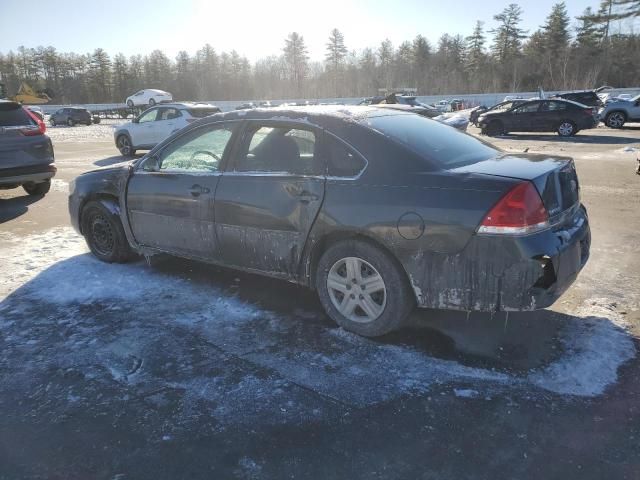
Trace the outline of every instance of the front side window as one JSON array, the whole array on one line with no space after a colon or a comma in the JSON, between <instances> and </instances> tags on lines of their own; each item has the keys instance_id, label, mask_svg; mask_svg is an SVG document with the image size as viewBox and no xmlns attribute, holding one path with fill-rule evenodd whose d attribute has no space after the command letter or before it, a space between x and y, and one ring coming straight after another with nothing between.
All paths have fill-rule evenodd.
<instances>
[{"instance_id":1,"label":"front side window","mask_svg":"<svg viewBox=\"0 0 640 480\"><path fill-rule=\"evenodd\" d=\"M530 113L537 112L539 108L539 103L535 102L536 103L525 104L513 110L515 114Z\"/></svg>"},{"instance_id":2,"label":"front side window","mask_svg":"<svg viewBox=\"0 0 640 480\"><path fill-rule=\"evenodd\" d=\"M268 172L287 173L297 175L310 175L323 173L321 167L317 165L315 152L316 138L313 131L288 127L272 127L263 126L254 128L249 132L247 153L240 154L235 170L241 172Z\"/></svg>"},{"instance_id":3,"label":"front side window","mask_svg":"<svg viewBox=\"0 0 640 480\"><path fill-rule=\"evenodd\" d=\"M139 117L138 123L143 123L155 121L157 116L158 110L159 109L152 109L141 115L143 116Z\"/></svg>"},{"instance_id":4,"label":"front side window","mask_svg":"<svg viewBox=\"0 0 640 480\"><path fill-rule=\"evenodd\" d=\"M188 173L212 173L217 172L226 148L233 134L234 125L213 125L194 130L180 137L170 144L160 154L160 171Z\"/></svg>"}]
</instances>

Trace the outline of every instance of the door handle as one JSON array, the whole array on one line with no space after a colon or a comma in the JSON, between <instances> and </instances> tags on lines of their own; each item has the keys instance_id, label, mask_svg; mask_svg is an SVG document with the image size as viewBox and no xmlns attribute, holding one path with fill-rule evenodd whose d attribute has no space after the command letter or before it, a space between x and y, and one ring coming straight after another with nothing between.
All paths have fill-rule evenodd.
<instances>
[{"instance_id":1,"label":"door handle","mask_svg":"<svg viewBox=\"0 0 640 480\"><path fill-rule=\"evenodd\" d=\"M201 186L197 184L192 186L189 190L192 196L197 197L201 194L205 194L210 192L210 189L205 187Z\"/></svg>"},{"instance_id":2,"label":"door handle","mask_svg":"<svg viewBox=\"0 0 640 480\"><path fill-rule=\"evenodd\" d=\"M319 199L319 195L303 190L297 194L298 198L301 203L308 203L312 201L315 201Z\"/></svg>"}]
</instances>

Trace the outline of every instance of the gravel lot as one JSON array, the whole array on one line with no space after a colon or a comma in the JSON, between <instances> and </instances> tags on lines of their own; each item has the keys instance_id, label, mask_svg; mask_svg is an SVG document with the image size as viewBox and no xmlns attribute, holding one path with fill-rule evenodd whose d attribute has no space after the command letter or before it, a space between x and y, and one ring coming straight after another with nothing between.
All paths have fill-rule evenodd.
<instances>
[{"instance_id":1,"label":"gravel lot","mask_svg":"<svg viewBox=\"0 0 640 480\"><path fill-rule=\"evenodd\" d=\"M98 125L49 128L59 169L51 192L42 199L31 199L21 190L0 191L0 411L0 479L80 478L84 479L269 478L404 478L445 479L476 478L640 478L640 380L638 355L640 329L640 264L636 247L640 221L640 176L633 174L640 151L640 124L616 131L601 127L564 141L555 135L511 135L490 140L507 150L574 156L592 226L592 257L576 283L552 309L507 316L428 311L415 312L411 327L378 340L361 339L338 328L324 315L313 293L285 283L172 258L126 265L104 265L89 255L83 240L70 228L66 206L68 182L83 171L121 161L112 139L113 121Z\"/></svg>"}]
</instances>

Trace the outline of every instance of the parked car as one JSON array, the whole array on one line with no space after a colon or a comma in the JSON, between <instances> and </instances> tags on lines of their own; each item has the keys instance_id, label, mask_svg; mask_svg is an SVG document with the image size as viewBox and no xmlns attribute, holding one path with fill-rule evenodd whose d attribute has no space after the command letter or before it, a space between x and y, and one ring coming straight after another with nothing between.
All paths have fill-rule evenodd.
<instances>
[{"instance_id":1,"label":"parked car","mask_svg":"<svg viewBox=\"0 0 640 480\"><path fill-rule=\"evenodd\" d=\"M126 98L125 102L130 109L137 106L147 106L145 105L153 106L158 103L174 101L171 93L156 89L143 89Z\"/></svg>"},{"instance_id":2,"label":"parked car","mask_svg":"<svg viewBox=\"0 0 640 480\"><path fill-rule=\"evenodd\" d=\"M34 114L16 102L0 100L0 189L16 188L22 186L29 195L44 195L49 191L52 178L56 172L52 142L46 134L46 126L43 121Z\"/></svg>"},{"instance_id":3,"label":"parked car","mask_svg":"<svg viewBox=\"0 0 640 480\"><path fill-rule=\"evenodd\" d=\"M77 107L65 107L58 110L51 115L50 116L49 121L52 126L63 125L73 126L79 123L87 125L91 125L93 121L91 112L85 108Z\"/></svg>"},{"instance_id":4,"label":"parked car","mask_svg":"<svg viewBox=\"0 0 640 480\"><path fill-rule=\"evenodd\" d=\"M516 106L526 102L528 100L520 99L511 100L503 101L491 107L489 107L482 105L475 108L471 110L469 118L470 122L477 126L478 126L478 120L479 116L487 112L500 111L506 111Z\"/></svg>"},{"instance_id":5,"label":"parked car","mask_svg":"<svg viewBox=\"0 0 640 480\"><path fill-rule=\"evenodd\" d=\"M640 94L630 100L609 100L599 112L599 117L609 128L622 128L626 122L640 122Z\"/></svg>"},{"instance_id":6,"label":"parked car","mask_svg":"<svg viewBox=\"0 0 640 480\"><path fill-rule=\"evenodd\" d=\"M220 108L209 104L184 102L159 105L146 110L133 120L118 127L114 132L114 140L116 146L123 156L133 156L137 150L149 150L177 131L200 118L220 112Z\"/></svg>"},{"instance_id":7,"label":"parked car","mask_svg":"<svg viewBox=\"0 0 640 480\"><path fill-rule=\"evenodd\" d=\"M447 100L442 100L434 104L434 107L443 113L449 112L451 108L451 103Z\"/></svg>"},{"instance_id":8,"label":"parked car","mask_svg":"<svg viewBox=\"0 0 640 480\"><path fill-rule=\"evenodd\" d=\"M597 92L594 90L585 90L583 91L575 91L556 94L550 97L554 99L561 99L570 100L590 107L601 108L603 105L603 103Z\"/></svg>"},{"instance_id":9,"label":"parked car","mask_svg":"<svg viewBox=\"0 0 640 480\"><path fill-rule=\"evenodd\" d=\"M587 214L579 199L578 180L572 158L543 155L509 154L479 140L421 116L388 109L352 106L326 106L237 111L209 116L188 126L138 160L80 175L70 185L69 209L73 226L83 235L94 255L104 262L125 262L135 254L152 255L161 252L279 278L315 289L327 314L344 328L365 336L381 335L402 326L416 304L420 307L486 311L539 309L551 305L573 282L589 256L590 234Z\"/></svg>"},{"instance_id":10,"label":"parked car","mask_svg":"<svg viewBox=\"0 0 640 480\"><path fill-rule=\"evenodd\" d=\"M235 110L244 110L257 108L256 104L255 104L252 102L247 102L249 103L244 103L237 106L236 106Z\"/></svg>"},{"instance_id":11,"label":"parked car","mask_svg":"<svg viewBox=\"0 0 640 480\"><path fill-rule=\"evenodd\" d=\"M32 105L28 105L24 107L26 108L34 114L41 120L44 121L45 119L45 115L41 107Z\"/></svg>"},{"instance_id":12,"label":"parked car","mask_svg":"<svg viewBox=\"0 0 640 480\"><path fill-rule=\"evenodd\" d=\"M379 104L375 104L375 107L378 108L388 109L413 113L429 118L437 117L442 115L441 112L432 107L425 105L414 105L398 103L393 104L384 103Z\"/></svg>"},{"instance_id":13,"label":"parked car","mask_svg":"<svg viewBox=\"0 0 640 480\"><path fill-rule=\"evenodd\" d=\"M374 96L370 97L366 97L361 101L357 104L360 105L373 105L378 104L383 101L385 100L385 96Z\"/></svg>"},{"instance_id":14,"label":"parked car","mask_svg":"<svg viewBox=\"0 0 640 480\"><path fill-rule=\"evenodd\" d=\"M511 132L557 132L559 136L567 137L575 135L579 130L594 128L598 123L598 115L595 109L572 101L556 99L557 100L538 100L528 101L505 111L496 110L479 115L478 123L483 133L492 136L505 134Z\"/></svg>"}]
</instances>

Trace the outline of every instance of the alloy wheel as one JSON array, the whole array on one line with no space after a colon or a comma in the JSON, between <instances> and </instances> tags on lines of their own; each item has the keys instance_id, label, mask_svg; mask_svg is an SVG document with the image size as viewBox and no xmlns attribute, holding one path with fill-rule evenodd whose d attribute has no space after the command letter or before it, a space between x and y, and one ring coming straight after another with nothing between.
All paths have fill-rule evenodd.
<instances>
[{"instance_id":1,"label":"alloy wheel","mask_svg":"<svg viewBox=\"0 0 640 480\"><path fill-rule=\"evenodd\" d=\"M573 125L569 122L562 122L558 128L558 131L561 136L571 136L574 130L574 129Z\"/></svg>"},{"instance_id":2,"label":"alloy wheel","mask_svg":"<svg viewBox=\"0 0 640 480\"><path fill-rule=\"evenodd\" d=\"M608 118L608 125L613 128L618 128L622 127L625 121L624 115L622 113L616 112L617 113L612 113Z\"/></svg>"},{"instance_id":3,"label":"alloy wheel","mask_svg":"<svg viewBox=\"0 0 640 480\"><path fill-rule=\"evenodd\" d=\"M358 323L366 323L374 321L383 313L386 305L387 297L385 282L379 272L369 263L359 257L346 257L336 262L329 270L326 281L330 299L333 305L345 318Z\"/></svg>"},{"instance_id":4,"label":"alloy wheel","mask_svg":"<svg viewBox=\"0 0 640 480\"><path fill-rule=\"evenodd\" d=\"M130 142L128 137L124 135L118 138L118 148L122 155L129 155L131 151L131 142Z\"/></svg>"}]
</instances>

